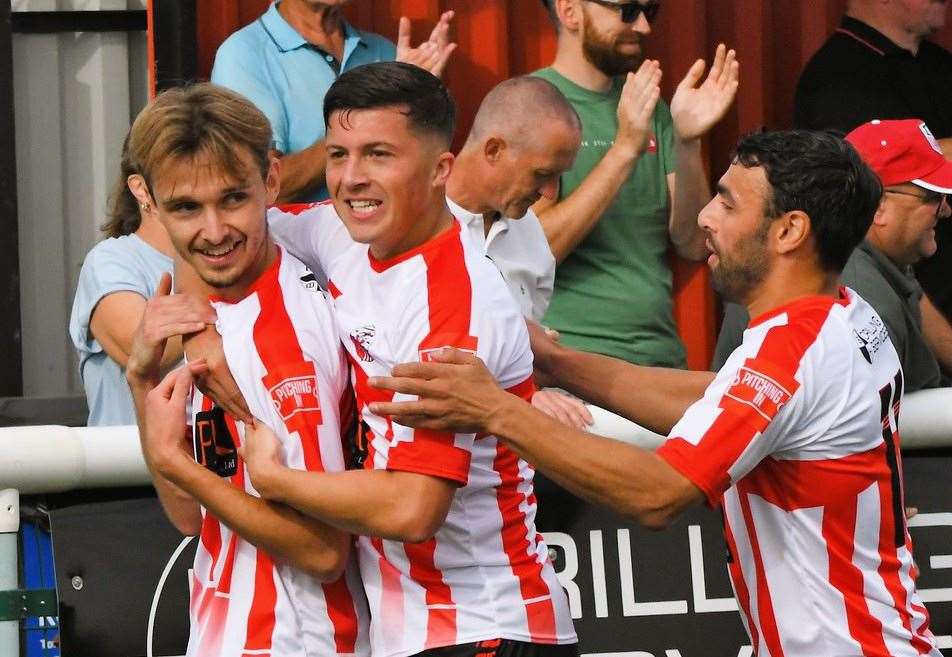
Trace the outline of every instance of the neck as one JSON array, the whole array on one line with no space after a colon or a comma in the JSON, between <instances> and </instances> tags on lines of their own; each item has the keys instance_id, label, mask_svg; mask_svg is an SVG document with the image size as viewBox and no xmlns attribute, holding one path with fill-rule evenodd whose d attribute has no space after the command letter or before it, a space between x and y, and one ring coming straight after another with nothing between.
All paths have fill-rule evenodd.
<instances>
[{"instance_id":1,"label":"neck","mask_svg":"<svg viewBox=\"0 0 952 657\"><path fill-rule=\"evenodd\" d=\"M370 243L369 249L374 258L380 261L386 261L400 256L421 246L431 240L450 227L455 220L445 203L445 196L442 192L429 206L426 210L419 214L412 230L399 241L393 244L385 244L378 242Z\"/></svg>"},{"instance_id":2,"label":"neck","mask_svg":"<svg viewBox=\"0 0 952 657\"><path fill-rule=\"evenodd\" d=\"M582 51L581 41L579 36L564 33L559 36L556 56L551 67L562 75L576 84L588 90L603 93L611 89L613 82L613 78L607 75L588 61Z\"/></svg>"},{"instance_id":3,"label":"neck","mask_svg":"<svg viewBox=\"0 0 952 657\"><path fill-rule=\"evenodd\" d=\"M310 43L334 55L340 60L343 53L343 17L339 8L321 4L313 5L297 0L282 0L278 6L278 11L286 21Z\"/></svg>"},{"instance_id":4,"label":"neck","mask_svg":"<svg viewBox=\"0 0 952 657\"><path fill-rule=\"evenodd\" d=\"M241 276L239 281L230 286L214 288L212 294L228 302L236 302L246 297L250 288L276 259L278 251L276 244L267 236L262 246L262 252L256 262Z\"/></svg>"},{"instance_id":5,"label":"neck","mask_svg":"<svg viewBox=\"0 0 952 657\"><path fill-rule=\"evenodd\" d=\"M838 292L839 278L837 274L826 272L815 266L804 267L801 263L777 263L761 284L750 294L745 304L752 319L797 299L812 296L826 296L835 297Z\"/></svg>"},{"instance_id":6,"label":"neck","mask_svg":"<svg viewBox=\"0 0 952 657\"><path fill-rule=\"evenodd\" d=\"M172 244L167 231L162 224L149 213L140 213L141 218L139 228L134 232L138 237L161 253L171 258L175 256L175 250Z\"/></svg>"},{"instance_id":7,"label":"neck","mask_svg":"<svg viewBox=\"0 0 952 657\"><path fill-rule=\"evenodd\" d=\"M484 184L486 178L479 169L477 162L478 155L464 147L455 160L453 170L447 182L445 195L462 208L474 214L483 214L496 211L487 200L489 196Z\"/></svg>"},{"instance_id":8,"label":"neck","mask_svg":"<svg viewBox=\"0 0 952 657\"><path fill-rule=\"evenodd\" d=\"M865 5L852 7L848 13L849 16L866 24L878 31L899 47L911 51L914 55L918 52L923 36L910 32L891 21L876 10Z\"/></svg>"}]
</instances>

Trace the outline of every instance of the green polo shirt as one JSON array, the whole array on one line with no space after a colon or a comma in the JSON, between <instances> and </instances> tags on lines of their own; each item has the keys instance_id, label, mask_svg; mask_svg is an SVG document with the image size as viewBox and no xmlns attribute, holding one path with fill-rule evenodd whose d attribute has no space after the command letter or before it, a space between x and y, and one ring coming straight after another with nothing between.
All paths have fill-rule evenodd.
<instances>
[{"instance_id":1,"label":"green polo shirt","mask_svg":"<svg viewBox=\"0 0 952 657\"><path fill-rule=\"evenodd\" d=\"M667 261L669 209L666 175L674 171L674 137L670 110L660 100L652 118L653 141L611 204L588 235L557 268L553 296L543 323L560 332L563 343L581 350L609 355L637 364L685 367L685 353L673 320L672 275ZM577 111L583 126L582 144L573 168L561 177L560 197L569 196L604 156L613 143L617 129L617 111L623 80L619 78L608 93L600 93L582 88L549 67L534 74L556 85Z\"/></svg>"}]
</instances>

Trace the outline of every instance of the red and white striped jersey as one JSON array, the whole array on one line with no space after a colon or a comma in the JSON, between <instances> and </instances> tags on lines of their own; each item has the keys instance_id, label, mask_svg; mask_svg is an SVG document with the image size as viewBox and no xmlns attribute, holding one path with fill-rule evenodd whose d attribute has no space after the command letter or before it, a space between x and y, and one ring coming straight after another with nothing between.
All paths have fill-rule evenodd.
<instances>
[{"instance_id":1,"label":"red and white striped jersey","mask_svg":"<svg viewBox=\"0 0 952 657\"><path fill-rule=\"evenodd\" d=\"M214 300L226 360L253 415L270 426L282 442L284 460L289 467L314 471L342 471L345 467L341 431L353 412L352 394L348 382L348 369L329 304L310 271L290 254L282 253L252 286L247 296L235 304ZM203 525L191 576L189 657L312 657L316 655L370 655L367 634L369 620L355 562L352 558L342 578L326 585L301 570L275 561L263 550L255 547L203 509ZM229 451L230 443L208 427L196 445L196 459L203 463ZM234 457L232 484L257 497L240 458ZM201 410L208 411L213 404L196 389L193 396L193 421L198 428ZM242 444L244 425L225 415L225 425L236 446Z\"/></svg>"},{"instance_id":2,"label":"red and white striped jersey","mask_svg":"<svg viewBox=\"0 0 952 657\"><path fill-rule=\"evenodd\" d=\"M900 362L883 323L872 308L853 291L842 287L838 297L812 297L795 300L752 321L739 348L733 353L700 400L690 407L658 453L702 490L712 505L723 504L732 582L756 654L762 657L941 657L929 628L928 614L914 587L917 574L904 515L901 460L897 425L903 386Z\"/></svg>"},{"instance_id":3,"label":"red and white striped jersey","mask_svg":"<svg viewBox=\"0 0 952 657\"><path fill-rule=\"evenodd\" d=\"M366 245L353 242L330 204L321 204L268 213L272 234L306 262L320 264L327 273L340 334L352 363L358 407L367 438L365 468L408 471L447 479L459 484L445 523L431 540L418 545L361 536L358 542L361 571L371 610L371 644L374 657L402 657L430 648L500 638L544 644L577 642L566 598L549 560L547 548L535 527L536 501L533 491L533 469L494 437L410 429L369 412L369 401L409 398L367 386L369 376L388 375L397 363L421 360L446 345L477 353L503 387L528 399L533 391L531 354L525 322L500 273L456 222L433 240L390 261L375 260Z\"/></svg>"}]
</instances>

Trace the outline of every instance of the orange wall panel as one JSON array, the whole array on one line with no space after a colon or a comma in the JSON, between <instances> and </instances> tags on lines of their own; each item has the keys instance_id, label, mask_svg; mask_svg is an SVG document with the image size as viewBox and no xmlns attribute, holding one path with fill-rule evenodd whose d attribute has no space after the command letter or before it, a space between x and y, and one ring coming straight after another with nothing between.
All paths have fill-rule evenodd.
<instances>
[{"instance_id":1,"label":"orange wall panel","mask_svg":"<svg viewBox=\"0 0 952 657\"><path fill-rule=\"evenodd\" d=\"M723 122L711 134L704 145L709 156L711 179L716 179L727 167L732 148L739 136L761 127L782 128L790 126L795 83L805 63L838 24L846 0L812 0L808 2L776 2L772 0L664 0L662 11L648 42L648 55L660 59L664 71L663 94L669 100L677 83L697 57L710 58L717 44L722 41L737 50L741 66L741 86L737 102ZM482 96L497 82L509 76L527 73L550 63L555 51L555 33L539 0L354 0L346 10L354 24L395 39L400 15L411 17L414 44L427 36L443 10L456 10L455 37L460 46L445 76L460 108L457 146L467 131ZM706 368L712 356L718 313L706 266L675 261L676 318L687 347L690 367ZM217 47L231 32L254 19L268 7L268 0L198 0L199 70L207 78ZM947 48L952 48L952 24L934 39Z\"/></svg>"}]
</instances>

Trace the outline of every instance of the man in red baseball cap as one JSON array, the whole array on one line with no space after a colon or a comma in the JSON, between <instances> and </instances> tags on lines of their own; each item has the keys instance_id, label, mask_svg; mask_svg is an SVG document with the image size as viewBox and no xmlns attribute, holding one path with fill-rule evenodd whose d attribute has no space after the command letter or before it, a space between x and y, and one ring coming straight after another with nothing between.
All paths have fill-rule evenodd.
<instances>
[{"instance_id":1,"label":"man in red baseball cap","mask_svg":"<svg viewBox=\"0 0 952 657\"><path fill-rule=\"evenodd\" d=\"M946 160L937 141L922 120L873 120L853 130L847 138L870 168L880 177L885 192L865 238L855 250L843 270L840 281L859 293L878 313L887 327L903 367L907 392L944 385L949 382L943 371L952 373L952 327L927 297L912 272L912 265L936 252L935 223L951 214L946 194L952 193L952 163ZM736 304L726 304L712 369L720 369L729 354L740 344L749 320L745 308Z\"/></svg>"}]
</instances>

